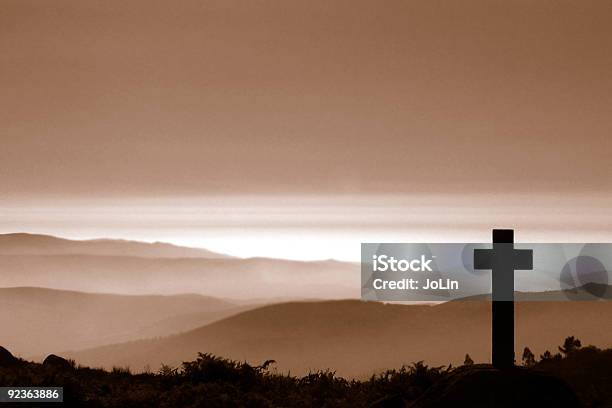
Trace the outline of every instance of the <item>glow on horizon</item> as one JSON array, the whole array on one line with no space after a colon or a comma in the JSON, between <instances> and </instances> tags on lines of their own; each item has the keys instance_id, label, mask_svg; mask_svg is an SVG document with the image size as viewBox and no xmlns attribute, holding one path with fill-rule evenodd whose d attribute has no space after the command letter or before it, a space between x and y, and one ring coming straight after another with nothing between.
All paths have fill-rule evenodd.
<instances>
[{"instance_id":1,"label":"glow on horizon","mask_svg":"<svg viewBox=\"0 0 612 408\"><path fill-rule=\"evenodd\" d=\"M262 257L298 260L317 260L330 259L359 262L361 242L489 242L492 227L511 227L517 229L517 240L524 242L610 242L612 238L612 201L609 196L575 195L560 200L552 195L502 197L482 195L360 196L238 196L194 198L114 200L70 200L39 202L6 202L0 205L0 233L23 232L47 234L72 239L114 238L150 242L161 241L183 246L196 247L243 258Z\"/></svg>"}]
</instances>

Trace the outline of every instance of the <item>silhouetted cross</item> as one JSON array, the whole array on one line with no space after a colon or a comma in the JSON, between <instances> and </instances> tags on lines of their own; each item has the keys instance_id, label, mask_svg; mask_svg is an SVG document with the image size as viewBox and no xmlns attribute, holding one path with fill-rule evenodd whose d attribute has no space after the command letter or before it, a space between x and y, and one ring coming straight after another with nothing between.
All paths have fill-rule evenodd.
<instances>
[{"instance_id":1,"label":"silhouetted cross","mask_svg":"<svg viewBox=\"0 0 612 408\"><path fill-rule=\"evenodd\" d=\"M514 270L533 270L533 250L514 250L514 230L493 229L493 249L474 249L474 269L492 269L492 362L494 366L500 368L514 366Z\"/></svg>"}]
</instances>

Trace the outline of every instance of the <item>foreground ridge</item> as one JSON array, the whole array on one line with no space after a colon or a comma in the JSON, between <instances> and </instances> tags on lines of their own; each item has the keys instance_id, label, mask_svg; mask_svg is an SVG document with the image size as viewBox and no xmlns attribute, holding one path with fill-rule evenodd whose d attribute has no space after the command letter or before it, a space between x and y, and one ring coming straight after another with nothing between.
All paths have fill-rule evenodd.
<instances>
[{"instance_id":1,"label":"foreground ridge","mask_svg":"<svg viewBox=\"0 0 612 408\"><path fill-rule=\"evenodd\" d=\"M133 375L128 368L114 368L110 371L79 366L73 361L54 355L48 356L42 364L21 360L0 346L0 382L5 386L52 386L64 388L64 401L72 406L117 407L161 407L202 406L211 407L234 406L267 407L283 406L288 407L397 407L428 408L458 405L475 407L496 406L536 406L587 407L610 406L612 402L612 391L609 387L609 381L612 376L612 349L602 350L592 346L580 348L580 341L569 336L558 354L545 352L537 362L531 352L524 352L525 366L497 369L489 365L473 364L467 355L465 366L430 367L420 362L383 372L362 381L345 379L328 370L310 373L302 378L275 372L275 360L268 360L257 366L200 353L195 360L184 363L177 367L162 365L158 371Z\"/></svg>"}]
</instances>

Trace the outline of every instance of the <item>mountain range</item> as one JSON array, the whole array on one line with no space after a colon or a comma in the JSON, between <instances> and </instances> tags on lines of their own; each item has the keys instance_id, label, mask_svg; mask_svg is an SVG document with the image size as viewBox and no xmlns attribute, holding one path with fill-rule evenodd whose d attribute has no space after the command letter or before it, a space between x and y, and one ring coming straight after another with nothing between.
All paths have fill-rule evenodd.
<instances>
[{"instance_id":1,"label":"mountain range","mask_svg":"<svg viewBox=\"0 0 612 408\"><path fill-rule=\"evenodd\" d=\"M0 288L0 326L6 329L0 331L0 343L9 347L22 356L36 356L67 349L79 349L99 346L111 343L163 336L196 328L214 321L248 309L254 306L233 303L220 299L193 294L165 296L159 295L128 296L122 295L78 292L27 287Z\"/></svg>"},{"instance_id":2,"label":"mountain range","mask_svg":"<svg viewBox=\"0 0 612 408\"><path fill-rule=\"evenodd\" d=\"M136 241L112 239L72 240L47 235L23 233L11 233L9 234L0 234L0 255L80 255L103 256L125 256L151 258L200 258L223 259L231 258L230 256L213 252L205 249L184 247L162 242L147 243Z\"/></svg>"},{"instance_id":3,"label":"mountain range","mask_svg":"<svg viewBox=\"0 0 612 408\"><path fill-rule=\"evenodd\" d=\"M435 305L406 305L359 301L360 274L358 264L331 261L303 262L261 258L233 258L203 250L158 243L152 244L115 240L74 241L46 236L26 234L0 234L0 321L5 329L0 332L0 343L22 356L40 356L50 353L62 353L82 364L107 367L128 366L135 370L156 369L163 363L175 366L203 352L257 364L269 359L277 360L276 370L300 375L318 369L331 369L345 377L363 377L388 368L423 360L430 364L462 363L466 352L477 362L487 362L490 348L490 303L483 296ZM602 301L566 301L566 293L549 292L537 296L549 301L533 301L533 293L519 293L516 309L518 356L527 345L536 353L552 348L570 334L599 347L612 346L609 334L611 303ZM569 299L593 299L580 293ZM603 289L596 292L611 294L610 287Z\"/></svg>"},{"instance_id":4,"label":"mountain range","mask_svg":"<svg viewBox=\"0 0 612 408\"><path fill-rule=\"evenodd\" d=\"M76 291L113 293L135 295L197 293L220 298L239 299L245 300L278 298L293 299L316 298L355 298L359 296L359 264L339 262L331 260L307 262L262 258L230 258L203 250L178 247L166 244L152 244L110 240L74 241L39 235L17 234L0 235L0 287L40 287ZM157 249L162 255L156 257Z\"/></svg>"},{"instance_id":5,"label":"mountain range","mask_svg":"<svg viewBox=\"0 0 612 408\"><path fill-rule=\"evenodd\" d=\"M176 366L181 362L194 358L198 352L209 353L255 364L271 359L276 361L278 370L300 375L319 369L330 369L345 377L364 377L388 368L423 360L432 365L461 364L467 352L477 362L488 362L490 346L490 301L453 301L437 305L402 305L352 300L297 302L268 305L234 315L188 332L166 337L112 345L67 354L84 365L107 367L128 366L137 371L146 367L156 369L162 363ZM577 336L586 344L592 344L602 347L612 346L609 330L612 302L552 301L516 302L516 352L520 359L523 348L527 346L535 353L543 353L546 348L556 352L556 345L569 335Z\"/></svg>"}]
</instances>

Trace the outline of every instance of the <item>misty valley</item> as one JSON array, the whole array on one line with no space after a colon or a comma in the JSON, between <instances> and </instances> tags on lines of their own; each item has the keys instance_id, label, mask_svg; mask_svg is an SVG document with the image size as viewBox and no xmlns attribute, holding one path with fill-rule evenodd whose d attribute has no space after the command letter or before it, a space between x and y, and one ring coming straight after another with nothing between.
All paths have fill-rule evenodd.
<instances>
[{"instance_id":1,"label":"misty valley","mask_svg":"<svg viewBox=\"0 0 612 408\"><path fill-rule=\"evenodd\" d=\"M49 374L59 369L74 373L83 382L92 375L110 386L128 381L144 390L160 381L185 381L185 362L224 367L228 372L250 370L262 381L278 381L285 376L297 376L299 385L312 373L334 373L333 381L355 380L368 387L381 385L368 379L391 368L402 369L392 375L407 381L423 368L403 368L424 360L429 367L462 366L468 353L472 362L489 363L491 306L487 299L429 304L398 304L363 301L345 285L353 280L358 288L359 265L339 262L296 262L268 259L237 259L181 248L120 241L73 241L46 236L16 234L0 236L0 324L12 329L0 332L0 345L14 355L36 363L14 366L21 372ZM609 325L611 302L520 302L516 310L517 324L516 355L528 346L536 355L545 354L570 333L586 343L610 348L610 336L599 328ZM452 281L430 279L422 284L431 290L455 287ZM45 362L51 354L75 363L54 368ZM374 391L354 406L387 394ZM84 372L79 367L100 368L111 372ZM195 360L199 353L216 356ZM0 380L5 375L0 360ZM266 371L259 368L267 360ZM444 373L432 371L434 378ZM108 290L94 290L94 285Z\"/></svg>"}]
</instances>

